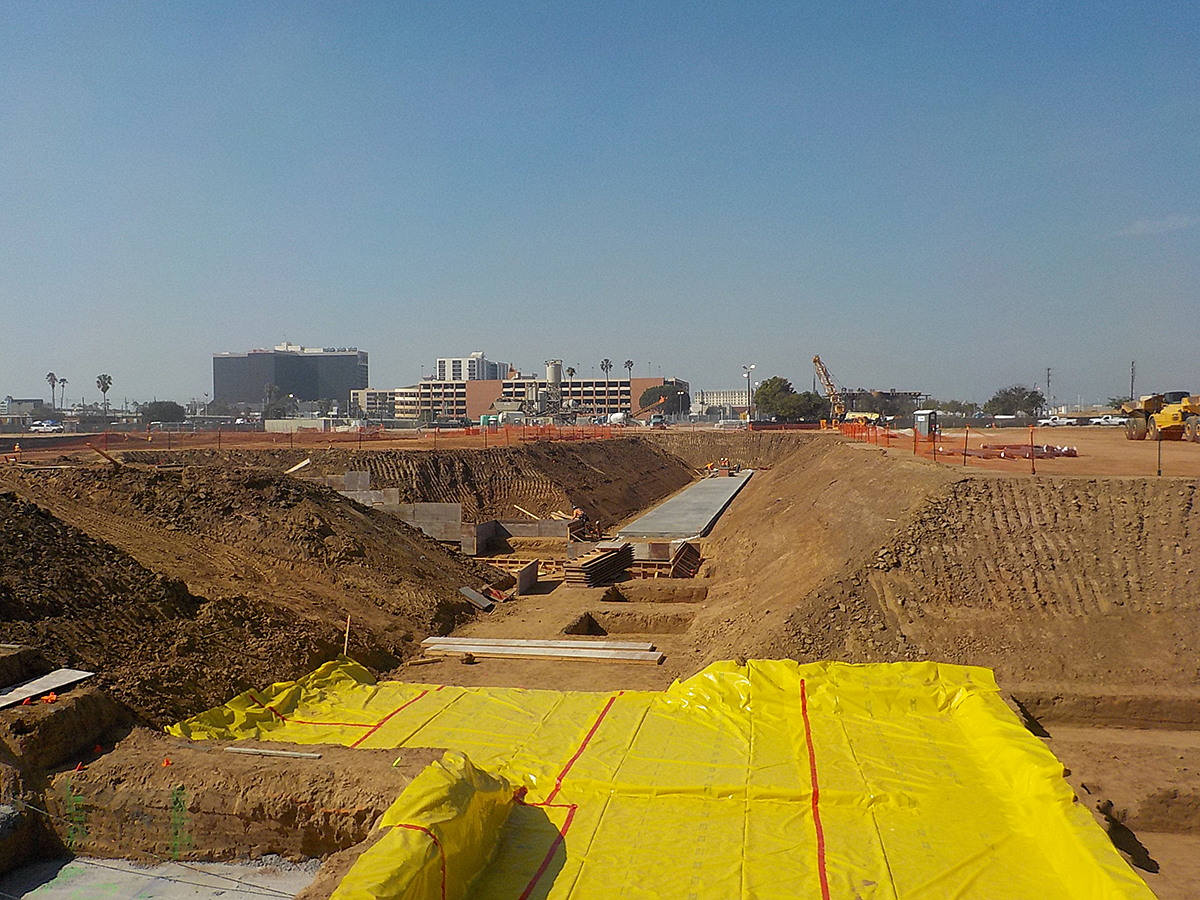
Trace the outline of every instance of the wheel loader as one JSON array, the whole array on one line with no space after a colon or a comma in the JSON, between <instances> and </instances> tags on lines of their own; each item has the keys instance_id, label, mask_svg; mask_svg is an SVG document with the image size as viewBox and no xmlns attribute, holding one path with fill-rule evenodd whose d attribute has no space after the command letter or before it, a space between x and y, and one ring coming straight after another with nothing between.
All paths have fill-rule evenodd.
<instances>
[{"instance_id":1,"label":"wheel loader","mask_svg":"<svg viewBox=\"0 0 1200 900\"><path fill-rule=\"evenodd\" d=\"M1122 405L1122 410L1129 417L1126 426L1126 437L1130 440L1184 440L1200 442L1200 395L1191 395L1185 391L1173 391L1160 394L1147 395Z\"/></svg>"}]
</instances>

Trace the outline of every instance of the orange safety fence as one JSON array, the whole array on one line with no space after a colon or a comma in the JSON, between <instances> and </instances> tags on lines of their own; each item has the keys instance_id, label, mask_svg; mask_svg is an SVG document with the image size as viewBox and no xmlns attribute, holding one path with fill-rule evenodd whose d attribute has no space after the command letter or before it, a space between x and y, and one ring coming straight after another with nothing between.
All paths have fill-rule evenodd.
<instances>
[{"instance_id":1,"label":"orange safety fence","mask_svg":"<svg viewBox=\"0 0 1200 900\"><path fill-rule=\"evenodd\" d=\"M886 426L857 422L842 422L837 427L842 435L852 439L885 447L900 447L911 444L913 454L929 458L936 462L968 465L971 458L987 460L1001 459L1033 461L1040 459L1074 458L1079 455L1075 447L1036 443L1034 428L1029 428L1029 441L998 442L995 434L980 432L975 436L968 426L961 435L947 435L939 433L924 435L911 428L911 434L903 434Z\"/></svg>"},{"instance_id":2,"label":"orange safety fence","mask_svg":"<svg viewBox=\"0 0 1200 900\"><path fill-rule=\"evenodd\" d=\"M333 431L302 429L292 432L272 432L234 428L190 431L161 431L127 430L42 436L14 435L12 440L24 442L19 452L0 445L0 452L26 454L49 451L54 453L75 452L93 449L116 452L135 450L227 449L390 446L398 444L417 449L468 449L518 445L538 441L587 441L619 438L636 431L619 426L601 425L505 425L454 429L426 428L391 430L376 426Z\"/></svg>"}]
</instances>

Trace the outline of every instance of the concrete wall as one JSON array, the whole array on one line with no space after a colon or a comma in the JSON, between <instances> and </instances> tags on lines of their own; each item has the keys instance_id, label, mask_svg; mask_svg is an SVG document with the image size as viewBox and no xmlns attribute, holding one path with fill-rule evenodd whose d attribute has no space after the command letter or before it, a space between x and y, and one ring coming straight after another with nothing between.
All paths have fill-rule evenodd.
<instances>
[{"instance_id":1,"label":"concrete wall","mask_svg":"<svg viewBox=\"0 0 1200 900\"><path fill-rule=\"evenodd\" d=\"M518 596L527 594L533 591L538 582L539 570L538 560L534 560L518 571L516 575L516 591Z\"/></svg>"},{"instance_id":2,"label":"concrete wall","mask_svg":"<svg viewBox=\"0 0 1200 900\"><path fill-rule=\"evenodd\" d=\"M565 521L548 519L533 521L503 521L493 520L473 525L468 524L462 525L462 552L467 555L476 555L487 552L492 541L512 537L547 537L567 539L569 522Z\"/></svg>"},{"instance_id":3,"label":"concrete wall","mask_svg":"<svg viewBox=\"0 0 1200 900\"><path fill-rule=\"evenodd\" d=\"M502 537L561 537L565 539L568 535L568 522L564 520L545 519L533 521L499 521L495 523L499 528L498 535Z\"/></svg>"}]
</instances>

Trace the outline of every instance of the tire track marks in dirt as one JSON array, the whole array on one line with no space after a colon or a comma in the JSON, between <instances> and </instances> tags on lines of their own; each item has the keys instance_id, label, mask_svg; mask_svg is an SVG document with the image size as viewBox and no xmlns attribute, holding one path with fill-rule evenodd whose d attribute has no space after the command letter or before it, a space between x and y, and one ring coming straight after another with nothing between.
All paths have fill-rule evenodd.
<instances>
[{"instance_id":1,"label":"tire track marks in dirt","mask_svg":"<svg viewBox=\"0 0 1200 900\"><path fill-rule=\"evenodd\" d=\"M1052 680L1072 670L1100 680L1149 685L1175 684L1188 690L1200 685L1200 652L1191 620L1200 610L1200 558L1188 538L1200 528L1195 481L1153 479L996 479L967 477L916 510L914 519L877 554L870 582L888 614L904 633L920 633L924 652L951 661L988 665L1016 679ZM911 587L916 601L893 602Z\"/></svg>"}]
</instances>

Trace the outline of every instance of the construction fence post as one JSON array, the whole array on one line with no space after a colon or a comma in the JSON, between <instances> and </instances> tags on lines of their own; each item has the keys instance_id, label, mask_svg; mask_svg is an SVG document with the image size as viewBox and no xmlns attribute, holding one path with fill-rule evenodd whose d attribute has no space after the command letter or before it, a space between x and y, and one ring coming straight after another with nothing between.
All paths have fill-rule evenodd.
<instances>
[{"instance_id":1,"label":"construction fence post","mask_svg":"<svg viewBox=\"0 0 1200 900\"><path fill-rule=\"evenodd\" d=\"M964 435L963 458L963 463L964 467L967 466L967 454L969 435L969 423L965 429Z\"/></svg>"},{"instance_id":2,"label":"construction fence post","mask_svg":"<svg viewBox=\"0 0 1200 900\"><path fill-rule=\"evenodd\" d=\"M1030 425L1030 450L1031 474L1036 474L1036 466L1035 462L1036 454L1034 439L1034 426Z\"/></svg>"}]
</instances>

